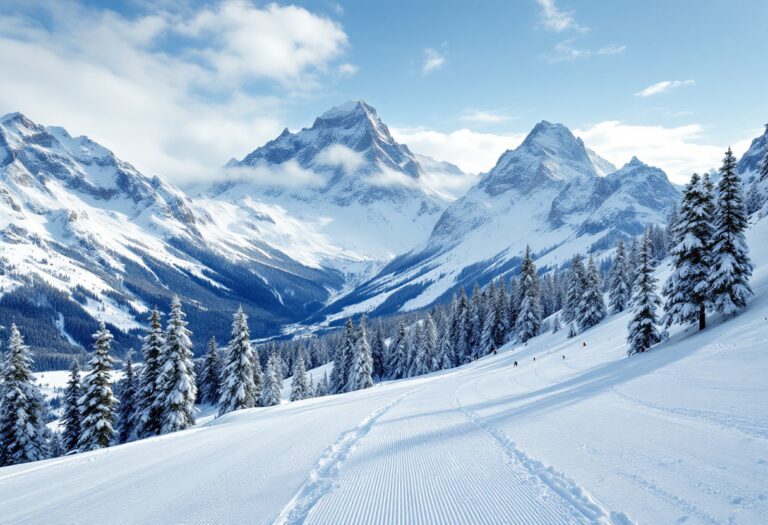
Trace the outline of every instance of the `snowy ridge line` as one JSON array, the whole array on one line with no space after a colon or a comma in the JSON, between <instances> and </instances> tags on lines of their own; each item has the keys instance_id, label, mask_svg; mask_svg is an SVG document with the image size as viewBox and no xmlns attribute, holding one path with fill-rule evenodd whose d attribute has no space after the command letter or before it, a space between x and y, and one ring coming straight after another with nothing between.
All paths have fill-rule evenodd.
<instances>
[{"instance_id":1,"label":"snowy ridge line","mask_svg":"<svg viewBox=\"0 0 768 525\"><path fill-rule=\"evenodd\" d=\"M460 401L459 392L466 384L457 389L453 405L458 409L471 421L497 442L507 456L537 478L545 485L562 498L591 523L603 525L637 525L625 513L617 511L609 511L601 506L581 487L563 473L531 457L518 447L504 432L483 420L478 414L465 407Z\"/></svg>"},{"instance_id":2,"label":"snowy ridge line","mask_svg":"<svg viewBox=\"0 0 768 525\"><path fill-rule=\"evenodd\" d=\"M612 392L629 403L645 408L658 411L672 415L685 417L695 421L709 424L717 426L723 429L732 431L752 437L765 440L768 439L768 429L759 427L754 424L759 422L744 417L730 416L709 411L672 407L668 407L632 396L621 391L615 387L611 387Z\"/></svg>"},{"instance_id":3,"label":"snowy ridge line","mask_svg":"<svg viewBox=\"0 0 768 525\"><path fill-rule=\"evenodd\" d=\"M362 438L366 436L379 418L397 405L407 396L421 389L417 389L405 393L383 407L373 412L354 428L342 434L338 440L326 449L308 475L308 479L272 524L276 525L291 525L304 523L310 512L321 499L333 491L340 467Z\"/></svg>"}]
</instances>

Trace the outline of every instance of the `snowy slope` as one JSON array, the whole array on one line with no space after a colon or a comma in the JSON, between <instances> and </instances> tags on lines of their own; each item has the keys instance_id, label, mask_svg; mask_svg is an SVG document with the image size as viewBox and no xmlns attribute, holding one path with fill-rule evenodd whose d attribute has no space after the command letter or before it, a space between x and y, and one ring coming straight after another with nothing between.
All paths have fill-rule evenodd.
<instances>
[{"instance_id":1,"label":"snowy slope","mask_svg":"<svg viewBox=\"0 0 768 525\"><path fill-rule=\"evenodd\" d=\"M374 108L360 99L331 109L316 119L312 126L293 133L286 129L280 136L255 150L239 161L233 159L225 166L232 180L201 189L198 204L211 212L222 203L241 207L247 216L254 201L278 207L308 226L311 233L330 239L336 248L318 252L317 257L327 265L348 269L347 261L384 261L404 252L427 237L439 215L454 196L431 183L430 173L440 172L460 181L464 176L457 167L414 155L406 146L396 142ZM232 221L229 227L237 227L237 221Z\"/></svg>"},{"instance_id":2,"label":"snowy slope","mask_svg":"<svg viewBox=\"0 0 768 525\"><path fill-rule=\"evenodd\" d=\"M665 223L668 212L679 198L679 193L660 169L649 166L634 158L622 168L604 176L612 166L591 151L563 125L543 121L537 124L519 147L504 153L490 172L486 174L461 198L452 203L441 216L427 241L389 264L373 279L367 282L326 310L331 318L367 309L390 311L426 306L462 285L470 287L478 280L483 285L489 278L514 269L518 265L527 243L538 255L537 266L562 264L577 252L583 253L595 242L613 244L617 236L637 235L649 224Z\"/></svg>"},{"instance_id":3,"label":"snowy slope","mask_svg":"<svg viewBox=\"0 0 768 525\"><path fill-rule=\"evenodd\" d=\"M723 321L715 319L704 333L674 329L671 339L646 354L625 358L626 315L613 316L572 340L563 331L534 338L525 347L505 347L498 356L484 358L462 368L376 386L370 390L229 414L201 428L66 458L0 469L0 516L12 523L502 523L506 524L615 523L758 524L768 522L768 408L768 358L764 346L768 330L768 220L763 220L747 235L756 267L753 282L756 295L743 315Z\"/></svg>"}]
</instances>

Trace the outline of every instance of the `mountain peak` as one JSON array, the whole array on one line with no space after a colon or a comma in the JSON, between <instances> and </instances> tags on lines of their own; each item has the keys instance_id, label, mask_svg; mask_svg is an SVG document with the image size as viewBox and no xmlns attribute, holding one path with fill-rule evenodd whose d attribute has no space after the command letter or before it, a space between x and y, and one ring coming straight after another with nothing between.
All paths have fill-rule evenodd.
<instances>
[{"instance_id":1,"label":"mountain peak","mask_svg":"<svg viewBox=\"0 0 768 525\"><path fill-rule=\"evenodd\" d=\"M375 109L362 99L357 99L355 100L350 100L338 106L333 107L322 114L319 118L322 120L327 120L334 119L352 114L367 114L377 118L377 113Z\"/></svg>"},{"instance_id":2,"label":"mountain peak","mask_svg":"<svg viewBox=\"0 0 768 525\"><path fill-rule=\"evenodd\" d=\"M636 167L643 167L647 166L647 164L641 161L635 156L633 156L629 162L624 166L625 168Z\"/></svg>"}]
</instances>

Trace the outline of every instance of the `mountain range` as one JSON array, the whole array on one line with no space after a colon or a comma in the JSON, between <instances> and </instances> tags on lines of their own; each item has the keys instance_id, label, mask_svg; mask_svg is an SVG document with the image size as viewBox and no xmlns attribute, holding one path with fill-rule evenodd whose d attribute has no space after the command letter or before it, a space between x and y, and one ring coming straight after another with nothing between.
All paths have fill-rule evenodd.
<instances>
[{"instance_id":1,"label":"mountain range","mask_svg":"<svg viewBox=\"0 0 768 525\"><path fill-rule=\"evenodd\" d=\"M525 245L530 245L541 269L558 267L576 252L604 250L620 237L636 236L646 225L664 223L680 193L663 172L634 158L619 170L591 150L564 125L541 121L518 147L505 151L494 167L458 198L433 183L439 179L468 180L458 167L419 155L394 139L374 108L359 99L334 108L319 116L309 128L284 133L238 160L229 160L214 183L181 189L156 176L147 176L85 136L73 137L61 127L44 127L15 112L0 118L0 326L19 323L37 354L45 354L47 366L87 346L100 318L114 328L122 352L139 344L137 337L151 306L166 308L173 294L180 294L199 350L210 335L226 337L231 314L241 303L251 316L253 336L262 337L337 321L348 315L365 312L380 314L428 306L464 286L516 271ZM767 143L765 136L756 140L738 168L751 174Z\"/></svg>"}]
</instances>

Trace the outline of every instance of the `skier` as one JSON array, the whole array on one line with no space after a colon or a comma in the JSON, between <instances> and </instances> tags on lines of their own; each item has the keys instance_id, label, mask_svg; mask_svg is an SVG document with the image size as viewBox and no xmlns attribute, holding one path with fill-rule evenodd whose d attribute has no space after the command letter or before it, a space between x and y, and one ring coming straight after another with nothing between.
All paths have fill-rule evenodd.
<instances>
[{"instance_id":1,"label":"skier","mask_svg":"<svg viewBox=\"0 0 768 525\"><path fill-rule=\"evenodd\" d=\"M562 359L565 360L565 355L562 355Z\"/></svg>"},{"instance_id":2,"label":"skier","mask_svg":"<svg viewBox=\"0 0 768 525\"><path fill-rule=\"evenodd\" d=\"M533 359L534 363L536 361L536 357L534 355Z\"/></svg>"},{"instance_id":3,"label":"skier","mask_svg":"<svg viewBox=\"0 0 768 525\"><path fill-rule=\"evenodd\" d=\"M513 367L517 367L518 366L518 362L516 361L514 361L514 363Z\"/></svg>"},{"instance_id":4,"label":"skier","mask_svg":"<svg viewBox=\"0 0 768 525\"><path fill-rule=\"evenodd\" d=\"M587 345L586 341L583 341L582 343L582 347L586 347Z\"/></svg>"}]
</instances>

